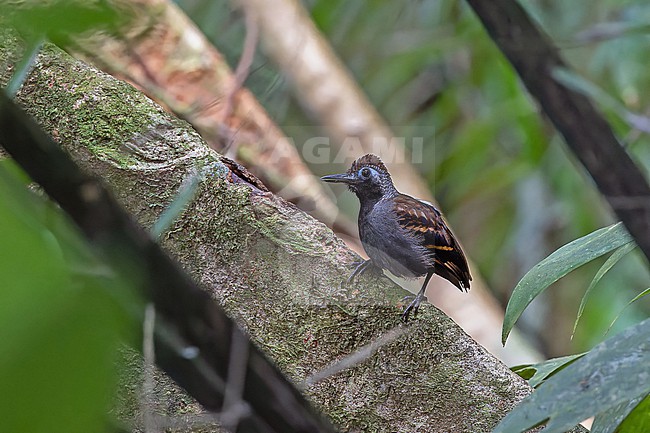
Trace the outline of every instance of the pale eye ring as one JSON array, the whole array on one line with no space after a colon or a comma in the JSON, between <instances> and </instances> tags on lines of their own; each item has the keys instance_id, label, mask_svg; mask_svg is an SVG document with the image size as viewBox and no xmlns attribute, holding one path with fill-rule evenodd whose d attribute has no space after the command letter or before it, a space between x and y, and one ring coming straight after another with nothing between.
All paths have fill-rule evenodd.
<instances>
[{"instance_id":1,"label":"pale eye ring","mask_svg":"<svg viewBox=\"0 0 650 433\"><path fill-rule=\"evenodd\" d=\"M360 173L363 178L366 178L370 177L371 172L369 168L363 168Z\"/></svg>"}]
</instances>

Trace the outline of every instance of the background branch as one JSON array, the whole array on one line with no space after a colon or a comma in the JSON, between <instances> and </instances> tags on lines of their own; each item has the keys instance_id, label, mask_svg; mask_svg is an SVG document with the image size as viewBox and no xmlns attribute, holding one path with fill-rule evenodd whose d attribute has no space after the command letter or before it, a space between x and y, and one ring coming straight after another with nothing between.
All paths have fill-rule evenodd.
<instances>
[{"instance_id":1,"label":"background branch","mask_svg":"<svg viewBox=\"0 0 650 433\"><path fill-rule=\"evenodd\" d=\"M558 70L571 70L546 35L534 23L523 8L515 0L467 0L493 39L515 68L524 84L540 104L545 113L564 137L568 146L588 171L603 196L634 238L646 257L650 260L650 188L644 175L618 141L608 123L586 96L562 83L554 75Z\"/></svg>"},{"instance_id":2,"label":"background branch","mask_svg":"<svg viewBox=\"0 0 650 433\"><path fill-rule=\"evenodd\" d=\"M125 13L132 17L136 25L116 34L102 32L78 38L67 47L81 58L90 62L117 77L129 81L180 117L191 123L212 148L244 164L273 191L350 237L356 237L356 226L339 211L331 197L304 162L293 144L277 126L249 90L241 86L245 77L245 71L235 74L220 53L173 2L165 0L139 0L131 3ZM256 28L251 28L249 34L248 51L254 50ZM115 7L124 8L123 3L114 0ZM251 60L245 58L242 67Z\"/></svg>"}]
</instances>

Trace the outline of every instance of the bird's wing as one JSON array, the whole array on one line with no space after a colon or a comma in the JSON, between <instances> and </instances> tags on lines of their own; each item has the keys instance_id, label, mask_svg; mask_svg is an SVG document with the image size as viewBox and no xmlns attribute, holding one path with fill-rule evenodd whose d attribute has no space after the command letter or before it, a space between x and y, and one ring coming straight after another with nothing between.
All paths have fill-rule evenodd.
<instances>
[{"instance_id":1,"label":"bird's wing","mask_svg":"<svg viewBox=\"0 0 650 433\"><path fill-rule=\"evenodd\" d=\"M466 258L460 246L451 231L447 226L441 213L432 205L409 196L401 194L394 199L394 208L399 225L416 236L420 235L423 240L422 244L430 253L435 265L435 272L447 279L462 290L468 290L471 279Z\"/></svg>"}]
</instances>

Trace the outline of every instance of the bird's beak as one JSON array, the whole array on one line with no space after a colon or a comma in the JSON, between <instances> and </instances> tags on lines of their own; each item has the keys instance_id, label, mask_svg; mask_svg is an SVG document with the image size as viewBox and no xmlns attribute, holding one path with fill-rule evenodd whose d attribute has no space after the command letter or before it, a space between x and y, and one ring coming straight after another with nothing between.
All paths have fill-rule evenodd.
<instances>
[{"instance_id":1,"label":"bird's beak","mask_svg":"<svg viewBox=\"0 0 650 433\"><path fill-rule=\"evenodd\" d=\"M339 183L352 184L357 183L357 177L352 174L346 173L342 173L344 174L339 174L329 175L321 177L321 180L326 182L333 183Z\"/></svg>"}]
</instances>

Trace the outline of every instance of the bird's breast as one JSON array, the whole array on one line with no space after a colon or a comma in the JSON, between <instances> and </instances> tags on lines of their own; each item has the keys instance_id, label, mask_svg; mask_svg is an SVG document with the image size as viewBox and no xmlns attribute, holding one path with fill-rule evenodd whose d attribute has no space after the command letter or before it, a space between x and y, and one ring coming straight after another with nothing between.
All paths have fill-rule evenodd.
<instances>
[{"instance_id":1,"label":"bird's breast","mask_svg":"<svg viewBox=\"0 0 650 433\"><path fill-rule=\"evenodd\" d=\"M429 266L429 259L420 237L407 233L399 224L391 209L385 207L379 202L371 209L359 215L359 226L360 238L366 252L375 265L390 272L398 277L418 277L426 274Z\"/></svg>"}]
</instances>

